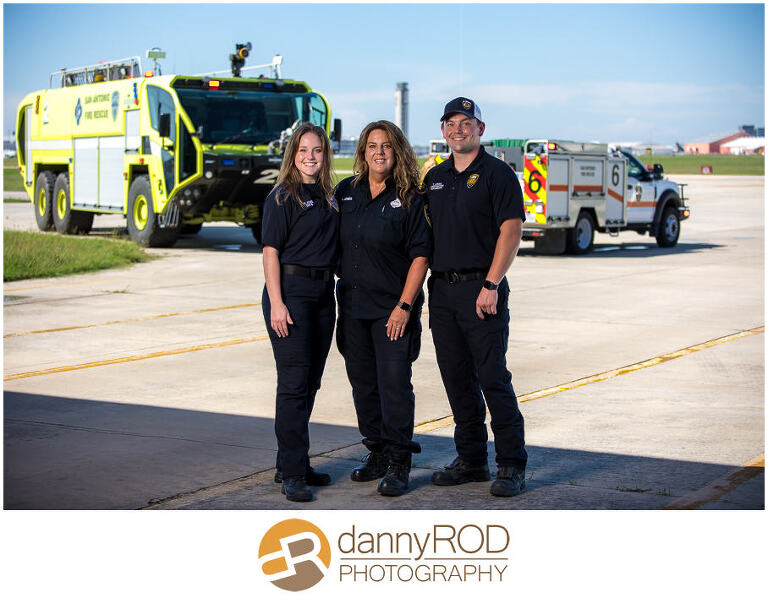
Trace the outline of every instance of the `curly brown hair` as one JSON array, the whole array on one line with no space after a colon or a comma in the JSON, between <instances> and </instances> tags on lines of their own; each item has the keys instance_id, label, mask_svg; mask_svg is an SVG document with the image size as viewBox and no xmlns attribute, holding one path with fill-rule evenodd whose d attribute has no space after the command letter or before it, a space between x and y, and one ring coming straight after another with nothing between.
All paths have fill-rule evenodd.
<instances>
[{"instance_id":1,"label":"curly brown hair","mask_svg":"<svg viewBox=\"0 0 768 598\"><path fill-rule=\"evenodd\" d=\"M286 197L293 197L303 205L301 198L301 187L302 181L301 174L295 166L295 158L298 151L301 139L305 134L310 133L317 135L320 140L323 154L321 166L318 176L318 182L325 197L329 198L333 196L332 173L332 153L329 139L324 129L318 126L308 123L302 123L288 140L275 186L281 188L276 197L278 204Z\"/></svg>"},{"instance_id":2,"label":"curly brown hair","mask_svg":"<svg viewBox=\"0 0 768 598\"><path fill-rule=\"evenodd\" d=\"M395 161L393 174L398 194L405 207L408 208L414 196L420 192L420 179L417 159L410 144L400 128L390 121L380 120L367 124L359 136L355 152L353 169L356 174L353 182L356 187L368 174L368 165L365 160L365 154L368 137L373 130L381 130L385 132L393 149Z\"/></svg>"}]
</instances>

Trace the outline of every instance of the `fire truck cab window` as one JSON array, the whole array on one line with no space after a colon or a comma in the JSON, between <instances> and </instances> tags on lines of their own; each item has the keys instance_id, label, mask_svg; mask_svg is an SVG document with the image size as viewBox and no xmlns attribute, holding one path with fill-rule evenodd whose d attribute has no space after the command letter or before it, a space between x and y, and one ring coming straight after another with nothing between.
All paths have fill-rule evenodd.
<instances>
[{"instance_id":1,"label":"fire truck cab window","mask_svg":"<svg viewBox=\"0 0 768 598\"><path fill-rule=\"evenodd\" d=\"M157 131L159 128L159 118L160 114L170 114L171 120L171 126L169 139L175 143L176 137L176 129L175 106L171 95L163 89L151 85L147 87L147 95L149 103L150 121L151 127Z\"/></svg>"},{"instance_id":2,"label":"fire truck cab window","mask_svg":"<svg viewBox=\"0 0 768 598\"><path fill-rule=\"evenodd\" d=\"M628 176L635 178L642 178L646 175L647 169L643 166L641 162L631 154L624 152L622 152L628 160Z\"/></svg>"},{"instance_id":3,"label":"fire truck cab window","mask_svg":"<svg viewBox=\"0 0 768 598\"><path fill-rule=\"evenodd\" d=\"M313 93L298 94L292 93L277 93L245 90L219 90L177 89L181 104L194 124L194 130L201 131L200 142L212 144L226 142L242 144L263 145L280 138L281 132L300 121L311 122L325 128L327 120L327 108L321 97Z\"/></svg>"}]
</instances>

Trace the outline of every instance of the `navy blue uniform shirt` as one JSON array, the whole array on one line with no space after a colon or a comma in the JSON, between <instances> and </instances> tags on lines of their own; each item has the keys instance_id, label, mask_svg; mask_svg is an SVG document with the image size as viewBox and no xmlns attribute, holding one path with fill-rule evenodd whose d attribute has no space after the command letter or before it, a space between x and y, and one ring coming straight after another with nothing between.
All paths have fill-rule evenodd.
<instances>
[{"instance_id":1,"label":"navy blue uniform shirt","mask_svg":"<svg viewBox=\"0 0 768 598\"><path fill-rule=\"evenodd\" d=\"M434 272L462 272L490 269L502 222L519 217L525 222L522 191L516 174L506 163L490 155L480 146L478 156L461 174L455 170L453 155L446 161L432 168L427 174L424 181L434 237L434 251L431 267Z\"/></svg>"},{"instance_id":2,"label":"navy blue uniform shirt","mask_svg":"<svg viewBox=\"0 0 768 598\"><path fill-rule=\"evenodd\" d=\"M385 190L372 200L367 178L363 178L357 186L353 185L353 176L338 183L335 196L341 215L340 241L341 245L340 280L337 286L337 297L343 314L358 318L380 318L390 314L399 301L413 258L430 256L432 236L425 215L423 195L415 194L407 210L399 198L393 177L387 178ZM420 293L413 306L421 305L424 293Z\"/></svg>"},{"instance_id":3,"label":"navy blue uniform shirt","mask_svg":"<svg viewBox=\"0 0 768 598\"><path fill-rule=\"evenodd\" d=\"M262 245L275 248L279 253L279 263L321 268L335 268L338 255L339 214L323 195L320 186L316 184L302 184L302 196L303 206L294 198L282 193L280 205L276 200L277 187L272 190L265 201L262 223Z\"/></svg>"}]
</instances>

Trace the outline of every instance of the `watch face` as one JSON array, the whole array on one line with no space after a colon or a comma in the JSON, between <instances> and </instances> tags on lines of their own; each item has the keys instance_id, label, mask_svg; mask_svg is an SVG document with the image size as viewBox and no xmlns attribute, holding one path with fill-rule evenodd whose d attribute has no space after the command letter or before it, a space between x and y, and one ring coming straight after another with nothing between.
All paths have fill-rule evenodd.
<instances>
[{"instance_id":1,"label":"watch face","mask_svg":"<svg viewBox=\"0 0 768 598\"><path fill-rule=\"evenodd\" d=\"M498 285L488 280L485 280L483 284L484 288L491 290L496 290L498 286Z\"/></svg>"}]
</instances>

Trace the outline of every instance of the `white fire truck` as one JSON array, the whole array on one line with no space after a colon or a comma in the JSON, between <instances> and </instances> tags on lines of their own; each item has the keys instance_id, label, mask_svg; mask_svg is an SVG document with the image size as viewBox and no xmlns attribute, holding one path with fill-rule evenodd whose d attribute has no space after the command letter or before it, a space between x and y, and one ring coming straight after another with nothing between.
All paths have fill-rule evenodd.
<instances>
[{"instance_id":1,"label":"white fire truck","mask_svg":"<svg viewBox=\"0 0 768 598\"><path fill-rule=\"evenodd\" d=\"M654 237L659 247L673 247L679 239L681 221L689 217L690 211L683 193L684 185L664 179L662 166L656 163L651 171L630 153L619 149L610 152L606 144L532 139L525 142L523 175L524 201L527 219L523 228L523 239L534 240L536 250L545 253L586 253L592 250L595 231L616 236L622 230L631 230ZM508 162L504 154L507 147L488 148L490 153ZM520 150L508 148L513 152Z\"/></svg>"},{"instance_id":2,"label":"white fire truck","mask_svg":"<svg viewBox=\"0 0 768 598\"><path fill-rule=\"evenodd\" d=\"M276 181L286 140L301 122L310 122L324 128L334 140L341 137L341 121L336 119L331 130L330 108L325 98L301 81L282 79L280 72L281 56L271 62L271 77L243 78L239 74L251 45L237 44L232 60L232 77L171 75L157 76L142 71L139 57L135 57L52 73L48 89L30 93L18 104L16 133L18 165L40 229L69 234L90 232L95 214L124 214L131 239L143 246L171 246L180 233L196 233L205 221L231 221L250 227L256 239L260 240L263 201Z\"/></svg>"}]
</instances>

